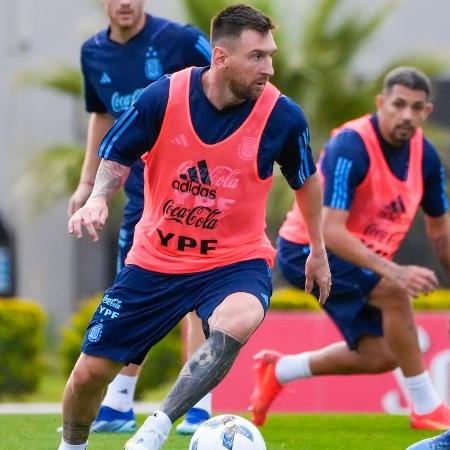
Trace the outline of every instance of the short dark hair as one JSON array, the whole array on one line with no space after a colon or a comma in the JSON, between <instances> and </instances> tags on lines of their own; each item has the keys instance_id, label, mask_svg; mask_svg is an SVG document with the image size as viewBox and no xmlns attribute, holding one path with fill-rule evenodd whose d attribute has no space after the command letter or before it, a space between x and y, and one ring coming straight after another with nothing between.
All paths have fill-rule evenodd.
<instances>
[{"instance_id":1,"label":"short dark hair","mask_svg":"<svg viewBox=\"0 0 450 450\"><path fill-rule=\"evenodd\" d=\"M396 85L401 85L413 90L418 90L423 91L427 94L427 98L431 98L431 84L429 78L419 69L413 67L401 66L403 67L398 67L390 71L386 76L384 80L383 89L388 92Z\"/></svg>"},{"instance_id":2,"label":"short dark hair","mask_svg":"<svg viewBox=\"0 0 450 450\"><path fill-rule=\"evenodd\" d=\"M265 34L276 27L275 26L271 18L260 11L250 6L243 4L237 4L228 7L221 11L212 19L211 26L211 41L213 45L220 39L224 37L238 38L244 29L250 29Z\"/></svg>"}]
</instances>

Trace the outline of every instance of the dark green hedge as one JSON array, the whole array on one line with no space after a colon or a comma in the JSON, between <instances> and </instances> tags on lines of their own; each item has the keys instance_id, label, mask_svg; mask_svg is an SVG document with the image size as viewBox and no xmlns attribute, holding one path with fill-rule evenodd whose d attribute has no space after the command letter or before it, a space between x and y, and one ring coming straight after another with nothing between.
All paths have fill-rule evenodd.
<instances>
[{"instance_id":1,"label":"dark green hedge","mask_svg":"<svg viewBox=\"0 0 450 450\"><path fill-rule=\"evenodd\" d=\"M34 392L38 386L45 372L45 367L43 355L46 315L41 307L33 302L14 298L15 299L0 299L0 398L6 395L20 395Z\"/></svg>"}]
</instances>

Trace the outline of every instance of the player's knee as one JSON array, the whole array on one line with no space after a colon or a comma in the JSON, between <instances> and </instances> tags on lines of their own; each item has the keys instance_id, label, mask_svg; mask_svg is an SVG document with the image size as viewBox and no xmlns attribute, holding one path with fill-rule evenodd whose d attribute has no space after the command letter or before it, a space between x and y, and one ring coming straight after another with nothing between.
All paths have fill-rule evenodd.
<instances>
[{"instance_id":1,"label":"player's knee","mask_svg":"<svg viewBox=\"0 0 450 450\"><path fill-rule=\"evenodd\" d=\"M409 296L407 295L406 291L402 290L397 287L392 287L392 289L387 293L381 296L378 296L373 303L377 306L381 308L385 313L393 312L398 313L403 313L407 312L412 311L412 308Z\"/></svg>"},{"instance_id":2,"label":"player's knee","mask_svg":"<svg viewBox=\"0 0 450 450\"><path fill-rule=\"evenodd\" d=\"M107 384L109 380L104 372L96 369L90 366L81 364L76 364L73 370L70 378L72 386L79 389L86 387L102 386Z\"/></svg>"},{"instance_id":3,"label":"player's knee","mask_svg":"<svg viewBox=\"0 0 450 450\"><path fill-rule=\"evenodd\" d=\"M369 372L374 374L379 373L383 373L394 370L398 365L394 358L390 355L381 353L375 356L368 358Z\"/></svg>"},{"instance_id":4,"label":"player's knee","mask_svg":"<svg viewBox=\"0 0 450 450\"><path fill-rule=\"evenodd\" d=\"M223 329L226 333L238 339L241 343L245 343L257 328L261 321L255 320L254 316L250 318L239 316L240 317L232 318L233 322L228 324L226 327L218 327L219 329Z\"/></svg>"},{"instance_id":5,"label":"player's knee","mask_svg":"<svg viewBox=\"0 0 450 450\"><path fill-rule=\"evenodd\" d=\"M213 314L209 322L210 329L221 329L240 340L244 343L256 329L262 321L264 317L264 311L262 306L257 298L249 294L244 294L240 293L227 297L224 301Z\"/></svg>"},{"instance_id":6,"label":"player's knee","mask_svg":"<svg viewBox=\"0 0 450 450\"><path fill-rule=\"evenodd\" d=\"M412 307L410 299L405 292L402 292L397 295L393 297L387 307L388 311L392 311L403 316L409 315L412 311Z\"/></svg>"},{"instance_id":7,"label":"player's knee","mask_svg":"<svg viewBox=\"0 0 450 450\"><path fill-rule=\"evenodd\" d=\"M231 330L232 334L244 341L246 341L251 334L255 331L263 319L264 315L262 308L260 310L256 308L248 308L234 315L234 316L230 322Z\"/></svg>"},{"instance_id":8,"label":"player's knee","mask_svg":"<svg viewBox=\"0 0 450 450\"><path fill-rule=\"evenodd\" d=\"M81 389L91 384L91 373L82 366L78 366L80 365L74 367L69 380L72 389L77 390Z\"/></svg>"}]
</instances>

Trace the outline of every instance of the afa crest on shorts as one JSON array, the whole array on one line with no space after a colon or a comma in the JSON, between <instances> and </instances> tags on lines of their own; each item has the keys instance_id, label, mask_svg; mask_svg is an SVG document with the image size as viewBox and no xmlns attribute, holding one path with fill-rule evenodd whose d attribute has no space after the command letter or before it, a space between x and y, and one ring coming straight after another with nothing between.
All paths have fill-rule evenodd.
<instances>
[{"instance_id":1,"label":"afa crest on shorts","mask_svg":"<svg viewBox=\"0 0 450 450\"><path fill-rule=\"evenodd\" d=\"M103 324L100 323L95 325L90 328L88 333L87 337L90 342L98 342L100 339L102 334Z\"/></svg>"},{"instance_id":2,"label":"afa crest on shorts","mask_svg":"<svg viewBox=\"0 0 450 450\"><path fill-rule=\"evenodd\" d=\"M149 47L146 53L145 72L147 79L151 81L155 81L160 78L163 74L162 66L157 54L153 47Z\"/></svg>"}]
</instances>

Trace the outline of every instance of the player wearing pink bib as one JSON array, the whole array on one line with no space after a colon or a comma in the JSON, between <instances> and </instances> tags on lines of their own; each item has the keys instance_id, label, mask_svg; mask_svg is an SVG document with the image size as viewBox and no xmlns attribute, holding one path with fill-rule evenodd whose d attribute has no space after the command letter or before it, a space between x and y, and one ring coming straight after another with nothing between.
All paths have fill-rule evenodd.
<instances>
[{"instance_id":1,"label":"player wearing pink bib","mask_svg":"<svg viewBox=\"0 0 450 450\"><path fill-rule=\"evenodd\" d=\"M333 374L381 373L399 367L403 373L405 386L411 401L410 423L413 428L446 429L450 424L450 410L436 392L425 369L418 343L415 321L411 304L416 295L433 290L437 285L437 278L431 270L418 266L397 264L391 260L410 228L419 206L424 210L428 235L449 277L450 273L450 233L444 171L436 151L424 137L420 126L431 111L429 79L414 68L398 68L387 75L382 93L377 98L377 113L348 122L333 132L318 164L324 188L324 229L333 281L330 297L324 308L340 330L345 340L316 351L284 356L270 350L263 350L257 356L257 380L251 403L254 423L264 423L268 408L285 383L300 378ZM302 288L304 277L302 263L310 251L301 212L294 206L280 230L277 260L282 275L293 285Z\"/></svg>"},{"instance_id":2,"label":"player wearing pink bib","mask_svg":"<svg viewBox=\"0 0 450 450\"><path fill-rule=\"evenodd\" d=\"M211 67L185 70L159 80L146 89L135 103L117 122L102 142L99 153L102 158L91 197L69 220L69 232L81 238L83 226L94 241L107 218L106 199L124 183L132 163L142 155L145 163L144 209L125 268L119 272L113 285L106 293L90 323L82 347L82 353L68 381L64 395L64 433L59 450L81 450L86 448L90 425L95 416L104 387L123 365L130 362L139 364L153 345L160 340L190 311L195 311L202 320L207 339L187 361L172 389L160 407L125 445L125 450L159 450L166 439L173 423L223 379L243 345L262 321L269 305L271 292L271 269L274 252L264 232L265 203L271 180L274 161L278 161L285 176L293 188L308 230L311 252L305 266L307 291L317 282L320 301L325 303L330 287L331 279L322 234L320 181L311 162L306 123L300 108L267 81L273 74L272 57L277 49L272 35L273 24L268 16L246 5L236 5L225 9L213 19L211 33L213 52Z\"/></svg>"},{"instance_id":3,"label":"player wearing pink bib","mask_svg":"<svg viewBox=\"0 0 450 450\"><path fill-rule=\"evenodd\" d=\"M136 239L125 264L134 264L146 269L168 273L185 273L202 271L250 259L265 259L271 267L276 254L265 233L265 205L272 179L263 180L259 177L256 164L259 143L268 118L281 93L269 82L258 99L253 109L241 127L224 140L214 144L207 144L200 139L192 125L189 108L189 92L191 69L186 69L171 76L168 105L157 142L144 159L146 163L145 178L145 204L143 217L136 227ZM177 138L183 139L183 146L173 145Z\"/></svg>"},{"instance_id":4,"label":"player wearing pink bib","mask_svg":"<svg viewBox=\"0 0 450 450\"><path fill-rule=\"evenodd\" d=\"M385 158L370 115L348 122L332 132L332 136L336 136L341 130L352 130L359 135L367 152L370 164L363 181L358 185L346 223L348 231L370 249L378 255L391 259L409 230L423 196L423 172L422 168L423 154L423 131L418 128L409 143L408 175L406 179L400 179L391 171ZM281 228L279 234L284 239L294 243L307 244L308 240L307 232L299 209L294 205ZM401 199L397 212L385 207L394 203L395 199ZM323 174L319 171L323 183L325 182Z\"/></svg>"}]
</instances>

